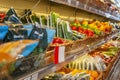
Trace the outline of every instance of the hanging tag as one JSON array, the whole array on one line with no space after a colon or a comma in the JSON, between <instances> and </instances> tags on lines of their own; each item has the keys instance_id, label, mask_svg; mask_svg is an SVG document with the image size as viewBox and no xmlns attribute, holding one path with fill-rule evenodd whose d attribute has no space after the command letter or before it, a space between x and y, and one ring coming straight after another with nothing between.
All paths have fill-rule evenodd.
<instances>
[{"instance_id":1,"label":"hanging tag","mask_svg":"<svg viewBox=\"0 0 120 80\"><path fill-rule=\"evenodd\" d=\"M32 79L30 80L38 80L38 73L36 73L32 75Z\"/></svg>"},{"instance_id":2,"label":"hanging tag","mask_svg":"<svg viewBox=\"0 0 120 80\"><path fill-rule=\"evenodd\" d=\"M54 63L57 64L63 62L65 59L65 53L64 55L65 51L65 47L63 46L59 47L61 46L56 46L54 52Z\"/></svg>"},{"instance_id":3,"label":"hanging tag","mask_svg":"<svg viewBox=\"0 0 120 80\"><path fill-rule=\"evenodd\" d=\"M31 80L31 77L28 77L23 80Z\"/></svg>"},{"instance_id":4,"label":"hanging tag","mask_svg":"<svg viewBox=\"0 0 120 80\"><path fill-rule=\"evenodd\" d=\"M72 30L71 29L68 21L66 21L67 26L67 30L68 32L72 32Z\"/></svg>"}]
</instances>

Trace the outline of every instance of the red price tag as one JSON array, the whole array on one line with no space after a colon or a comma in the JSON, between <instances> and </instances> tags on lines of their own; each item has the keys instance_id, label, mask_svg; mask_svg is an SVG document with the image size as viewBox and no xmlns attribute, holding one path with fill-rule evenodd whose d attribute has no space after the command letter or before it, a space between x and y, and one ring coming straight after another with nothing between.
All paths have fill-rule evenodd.
<instances>
[{"instance_id":1,"label":"red price tag","mask_svg":"<svg viewBox=\"0 0 120 80\"><path fill-rule=\"evenodd\" d=\"M64 55L65 51L65 47L63 46L56 46L54 52L54 63L57 64L63 62L65 59L65 53Z\"/></svg>"}]
</instances>

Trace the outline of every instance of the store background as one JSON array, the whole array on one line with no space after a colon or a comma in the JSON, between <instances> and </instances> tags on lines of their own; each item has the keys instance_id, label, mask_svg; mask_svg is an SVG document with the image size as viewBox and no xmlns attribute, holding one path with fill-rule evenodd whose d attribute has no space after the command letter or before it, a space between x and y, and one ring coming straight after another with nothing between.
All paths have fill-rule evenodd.
<instances>
[{"instance_id":1,"label":"store background","mask_svg":"<svg viewBox=\"0 0 120 80\"><path fill-rule=\"evenodd\" d=\"M95 19L102 21L108 21L108 19L100 16L98 15L97 15L90 13L87 12L82 10L73 8L68 6L63 5L49 2L48 0L40 0L40 4L36 7L33 9L33 13L34 12L39 15L46 15L50 13L50 11L53 11L60 14L61 17L67 20L74 20L75 18L75 10L76 12L76 16L78 20L84 20L82 19L86 20L90 20ZM19 13L21 16L23 13L24 9L30 9L36 4L38 0L0 0L0 11L4 11L6 12L11 6L14 7L18 14Z\"/></svg>"}]
</instances>

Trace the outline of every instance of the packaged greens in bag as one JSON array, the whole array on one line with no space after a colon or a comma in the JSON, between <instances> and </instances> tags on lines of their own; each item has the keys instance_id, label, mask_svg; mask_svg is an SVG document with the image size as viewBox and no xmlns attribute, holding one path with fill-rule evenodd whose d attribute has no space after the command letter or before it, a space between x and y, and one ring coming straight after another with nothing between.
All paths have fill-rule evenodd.
<instances>
[{"instance_id":1,"label":"packaged greens in bag","mask_svg":"<svg viewBox=\"0 0 120 80\"><path fill-rule=\"evenodd\" d=\"M32 51L37 47L38 43L38 41L35 42L31 44L28 44L25 49L24 49L20 55L21 56L25 57L29 56Z\"/></svg>"},{"instance_id":2,"label":"packaged greens in bag","mask_svg":"<svg viewBox=\"0 0 120 80\"><path fill-rule=\"evenodd\" d=\"M6 25L0 25L0 40L4 40L5 37L8 32L8 26Z\"/></svg>"},{"instance_id":3,"label":"packaged greens in bag","mask_svg":"<svg viewBox=\"0 0 120 80\"><path fill-rule=\"evenodd\" d=\"M7 65L8 62L10 64L9 67L10 74L17 75L19 75L21 72L32 68L31 65L34 63L31 63L33 60L31 60L35 58L30 58L30 59L29 61L29 57L27 60L21 59L20 58L29 56L34 49L35 49L38 44L38 41L36 40L18 40L20 41L8 42L8 43L3 45L3 47L2 45L3 49L0 49L0 53L1 52L5 55L6 53L6 57L0 57L0 60L4 59L3 58L8 60L5 60ZM25 65L26 63L28 65ZM30 62L31 64L28 63ZM24 63L25 61L25 64Z\"/></svg>"},{"instance_id":4,"label":"packaged greens in bag","mask_svg":"<svg viewBox=\"0 0 120 80\"><path fill-rule=\"evenodd\" d=\"M12 23L17 24L21 23L22 25L22 23L18 17L13 14L14 15L9 16L8 20L6 20Z\"/></svg>"},{"instance_id":5,"label":"packaged greens in bag","mask_svg":"<svg viewBox=\"0 0 120 80\"><path fill-rule=\"evenodd\" d=\"M29 38L33 29L33 25L31 24L25 24L27 25L23 25L23 28L27 30L27 37Z\"/></svg>"},{"instance_id":6,"label":"packaged greens in bag","mask_svg":"<svg viewBox=\"0 0 120 80\"><path fill-rule=\"evenodd\" d=\"M14 9L15 8L10 8L6 15L5 19L4 20L5 23L10 23L19 24L17 23L22 24L22 22L21 21L17 15L17 14Z\"/></svg>"},{"instance_id":7,"label":"packaged greens in bag","mask_svg":"<svg viewBox=\"0 0 120 80\"><path fill-rule=\"evenodd\" d=\"M38 41L30 40L19 40L21 41L16 41L5 43L1 45L0 46L0 51L1 55L0 58L0 62L1 64L4 60L6 63L9 63L13 61L15 61L19 54L21 54L25 49L26 51L26 48L29 44L29 46L37 42ZM32 48L34 48L33 46Z\"/></svg>"},{"instance_id":8,"label":"packaged greens in bag","mask_svg":"<svg viewBox=\"0 0 120 80\"><path fill-rule=\"evenodd\" d=\"M49 29L48 28L46 29L47 33L47 42L50 43L51 43L55 35L55 30Z\"/></svg>"},{"instance_id":9,"label":"packaged greens in bag","mask_svg":"<svg viewBox=\"0 0 120 80\"><path fill-rule=\"evenodd\" d=\"M31 33L33 29L33 25L31 24L27 24L22 26L18 27L20 26L13 27L9 27L9 30L5 40L6 42L10 41L14 41L24 39L28 39L29 38Z\"/></svg>"},{"instance_id":10,"label":"packaged greens in bag","mask_svg":"<svg viewBox=\"0 0 120 80\"><path fill-rule=\"evenodd\" d=\"M38 17L34 15L35 16L31 16L32 20L35 24L36 26L35 25L31 35L30 39L39 39L39 44L36 50L36 52L40 53L45 51L47 48L49 43L52 42L53 39L55 34L55 30L54 30L47 28L43 28L42 18L40 17L39 19Z\"/></svg>"},{"instance_id":11,"label":"packaged greens in bag","mask_svg":"<svg viewBox=\"0 0 120 80\"><path fill-rule=\"evenodd\" d=\"M9 30L5 40L6 42L10 41L14 41L23 39L27 39L27 30L21 30L23 29L19 30L16 30L12 29L10 30Z\"/></svg>"},{"instance_id":12,"label":"packaged greens in bag","mask_svg":"<svg viewBox=\"0 0 120 80\"><path fill-rule=\"evenodd\" d=\"M42 28L41 28L34 26L33 30L30 36L30 39L37 40L35 39L39 39L39 44L33 53L36 54L38 54L44 52L48 46L47 36L47 32L46 29Z\"/></svg>"},{"instance_id":13,"label":"packaged greens in bag","mask_svg":"<svg viewBox=\"0 0 120 80\"><path fill-rule=\"evenodd\" d=\"M8 11L5 18L5 21L7 21L10 16L14 14L17 18L18 17L16 12L15 11L13 7L11 7Z\"/></svg>"}]
</instances>

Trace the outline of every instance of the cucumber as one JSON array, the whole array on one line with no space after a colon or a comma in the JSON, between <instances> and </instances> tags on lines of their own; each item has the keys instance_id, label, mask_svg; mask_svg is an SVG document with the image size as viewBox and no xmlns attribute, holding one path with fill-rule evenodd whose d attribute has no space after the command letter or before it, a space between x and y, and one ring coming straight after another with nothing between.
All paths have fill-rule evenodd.
<instances>
[{"instance_id":1,"label":"cucumber","mask_svg":"<svg viewBox=\"0 0 120 80\"><path fill-rule=\"evenodd\" d=\"M43 25L47 25L47 18L45 16L41 16L42 22Z\"/></svg>"},{"instance_id":2,"label":"cucumber","mask_svg":"<svg viewBox=\"0 0 120 80\"><path fill-rule=\"evenodd\" d=\"M66 39L65 29L64 28L63 23L62 21L62 26L63 38Z\"/></svg>"},{"instance_id":3,"label":"cucumber","mask_svg":"<svg viewBox=\"0 0 120 80\"><path fill-rule=\"evenodd\" d=\"M79 38L73 35L72 38L72 40L79 40Z\"/></svg>"},{"instance_id":4,"label":"cucumber","mask_svg":"<svg viewBox=\"0 0 120 80\"><path fill-rule=\"evenodd\" d=\"M57 18L59 18L59 14L55 13L56 12L51 12L52 25L52 27L56 27L57 23Z\"/></svg>"},{"instance_id":5,"label":"cucumber","mask_svg":"<svg viewBox=\"0 0 120 80\"><path fill-rule=\"evenodd\" d=\"M59 24L58 27L58 37L63 38L65 38L63 36L62 25L63 24Z\"/></svg>"},{"instance_id":6,"label":"cucumber","mask_svg":"<svg viewBox=\"0 0 120 80\"><path fill-rule=\"evenodd\" d=\"M71 32L68 32L67 28L67 24L64 22L63 21L63 25L66 37L65 39L67 39L72 40L72 36Z\"/></svg>"},{"instance_id":7,"label":"cucumber","mask_svg":"<svg viewBox=\"0 0 120 80\"><path fill-rule=\"evenodd\" d=\"M31 18L33 23L37 22L40 23L39 19L36 15L32 15Z\"/></svg>"}]
</instances>

